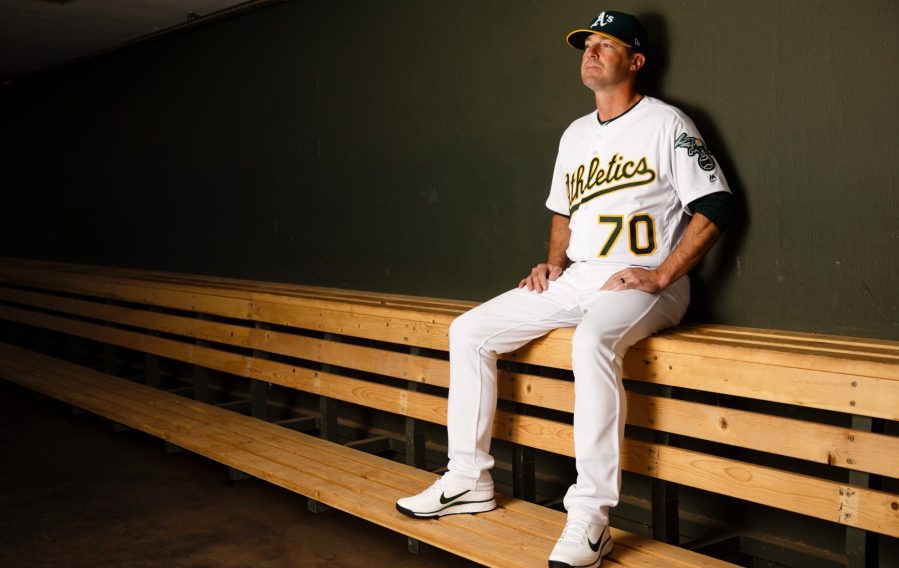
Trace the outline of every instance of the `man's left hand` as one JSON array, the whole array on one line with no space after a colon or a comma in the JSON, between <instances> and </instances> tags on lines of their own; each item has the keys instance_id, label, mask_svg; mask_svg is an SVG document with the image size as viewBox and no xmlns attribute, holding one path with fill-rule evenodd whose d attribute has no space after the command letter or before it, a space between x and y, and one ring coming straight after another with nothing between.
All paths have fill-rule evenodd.
<instances>
[{"instance_id":1,"label":"man's left hand","mask_svg":"<svg viewBox=\"0 0 899 568\"><path fill-rule=\"evenodd\" d=\"M615 291L635 289L650 293L656 293L665 288L660 275L657 270L650 270L639 268L628 268L615 273L606 281L600 290Z\"/></svg>"}]
</instances>

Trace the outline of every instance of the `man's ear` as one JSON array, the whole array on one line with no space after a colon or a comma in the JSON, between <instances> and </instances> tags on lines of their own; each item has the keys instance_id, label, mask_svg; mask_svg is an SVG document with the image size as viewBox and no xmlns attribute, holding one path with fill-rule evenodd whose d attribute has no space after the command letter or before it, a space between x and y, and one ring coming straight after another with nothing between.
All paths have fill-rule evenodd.
<instances>
[{"instance_id":1,"label":"man's ear","mask_svg":"<svg viewBox=\"0 0 899 568\"><path fill-rule=\"evenodd\" d=\"M639 71L645 64L645 56L641 53L637 53L633 55L632 62L630 66L630 70L635 71Z\"/></svg>"}]
</instances>

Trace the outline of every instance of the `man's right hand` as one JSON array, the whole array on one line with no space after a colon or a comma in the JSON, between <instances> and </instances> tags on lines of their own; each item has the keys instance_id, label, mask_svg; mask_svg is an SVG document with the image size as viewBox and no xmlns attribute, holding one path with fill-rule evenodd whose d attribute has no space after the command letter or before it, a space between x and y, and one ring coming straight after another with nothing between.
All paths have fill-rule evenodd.
<instances>
[{"instance_id":1,"label":"man's right hand","mask_svg":"<svg viewBox=\"0 0 899 568\"><path fill-rule=\"evenodd\" d=\"M541 263L534 267L529 275L520 282L518 288L527 287L529 291L537 291L539 294L548 289L550 281L558 279L561 275L564 269L560 266L547 263Z\"/></svg>"}]
</instances>

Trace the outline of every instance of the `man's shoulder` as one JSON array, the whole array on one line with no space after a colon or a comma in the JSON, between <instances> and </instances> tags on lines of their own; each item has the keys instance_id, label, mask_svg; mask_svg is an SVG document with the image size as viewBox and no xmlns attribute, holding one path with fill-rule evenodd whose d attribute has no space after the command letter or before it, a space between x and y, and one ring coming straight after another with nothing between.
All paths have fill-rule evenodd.
<instances>
[{"instance_id":1,"label":"man's shoulder","mask_svg":"<svg viewBox=\"0 0 899 568\"><path fill-rule=\"evenodd\" d=\"M676 121L690 121L689 117L679 108L654 97L645 96L641 102L644 112L653 114L660 119L664 119Z\"/></svg>"}]
</instances>

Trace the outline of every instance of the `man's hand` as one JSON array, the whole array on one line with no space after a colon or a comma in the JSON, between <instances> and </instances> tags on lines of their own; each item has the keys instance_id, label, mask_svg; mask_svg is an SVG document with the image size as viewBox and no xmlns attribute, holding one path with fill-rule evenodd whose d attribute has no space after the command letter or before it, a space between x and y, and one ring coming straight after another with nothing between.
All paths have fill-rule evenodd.
<instances>
[{"instance_id":1,"label":"man's hand","mask_svg":"<svg viewBox=\"0 0 899 568\"><path fill-rule=\"evenodd\" d=\"M601 288L601 290L616 291L634 289L650 293L657 293L666 287L658 271L639 268L628 268L615 273L609 278Z\"/></svg>"},{"instance_id":2,"label":"man's hand","mask_svg":"<svg viewBox=\"0 0 899 568\"><path fill-rule=\"evenodd\" d=\"M547 263L541 263L534 267L529 275L520 281L518 288L527 287L529 291L537 291L539 294L548 289L550 281L554 281L560 277L564 269L560 266Z\"/></svg>"},{"instance_id":3,"label":"man's hand","mask_svg":"<svg viewBox=\"0 0 899 568\"><path fill-rule=\"evenodd\" d=\"M622 290L635 289L650 293L656 293L664 289L688 273L710 249L721 233L715 224L702 214L697 212L690 221L680 242L658 268L651 270L640 268L628 268L613 274L602 287L601 290Z\"/></svg>"},{"instance_id":4,"label":"man's hand","mask_svg":"<svg viewBox=\"0 0 899 568\"><path fill-rule=\"evenodd\" d=\"M533 268L530 274L520 281L518 288L522 288L526 286L529 291L536 291L541 293L549 288L549 282L558 279L561 275L568 260L565 252L569 243L571 232L568 217L557 214L552 216L547 262L539 264Z\"/></svg>"}]
</instances>

